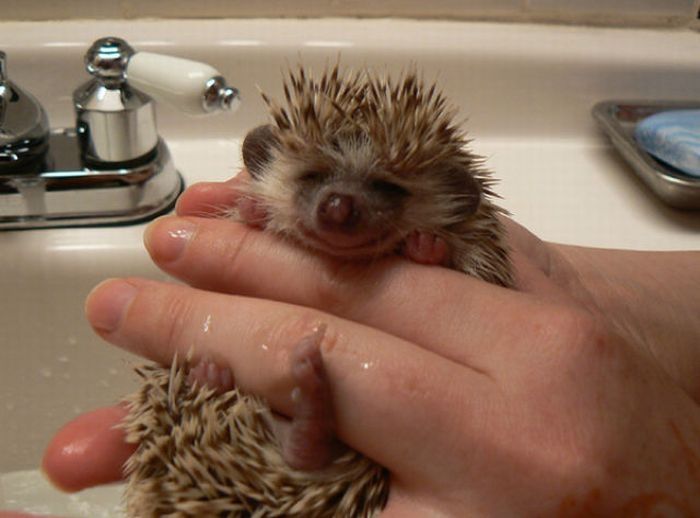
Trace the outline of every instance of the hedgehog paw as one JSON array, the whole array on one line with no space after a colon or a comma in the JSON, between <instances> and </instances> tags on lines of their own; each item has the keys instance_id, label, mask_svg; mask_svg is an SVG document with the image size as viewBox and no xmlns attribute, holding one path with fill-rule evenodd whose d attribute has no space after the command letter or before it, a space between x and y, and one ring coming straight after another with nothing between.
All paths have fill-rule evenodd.
<instances>
[{"instance_id":1,"label":"hedgehog paw","mask_svg":"<svg viewBox=\"0 0 700 518\"><path fill-rule=\"evenodd\" d=\"M294 347L291 356L291 370L296 387L292 390L293 414L288 428L281 436L282 454L288 465L293 468L303 470L313 470L325 467L332 459L337 448L334 430L331 392L323 364L320 347L325 329L325 325L303 339Z\"/></svg>"},{"instance_id":2,"label":"hedgehog paw","mask_svg":"<svg viewBox=\"0 0 700 518\"><path fill-rule=\"evenodd\" d=\"M447 243L442 238L430 233L418 231L414 231L406 237L403 248L403 254L417 263L434 265L441 264L446 264L448 257L448 250Z\"/></svg>"}]
</instances>

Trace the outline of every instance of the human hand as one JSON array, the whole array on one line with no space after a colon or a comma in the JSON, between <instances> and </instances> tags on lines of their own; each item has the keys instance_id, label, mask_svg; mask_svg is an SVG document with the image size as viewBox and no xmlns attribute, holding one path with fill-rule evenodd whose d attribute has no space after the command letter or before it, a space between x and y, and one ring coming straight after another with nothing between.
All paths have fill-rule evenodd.
<instances>
[{"instance_id":1,"label":"human hand","mask_svg":"<svg viewBox=\"0 0 700 518\"><path fill-rule=\"evenodd\" d=\"M392 473L392 492L385 515L407 516L442 515L578 515L675 511L680 515L698 513L700 410L660 365L619 334L565 286L552 279L547 250L510 227L520 292L501 289L449 270L421 266L390 257L362 269L303 252L268 235L228 221L189 217L161 219L150 228L146 242L157 265L195 288L132 279L104 283L94 291L87 303L88 318L101 336L115 344L166 364L195 345L199 353L231 367L241 388L264 396L282 414L291 410L288 353L295 343L321 322L328 326L321 349L333 392L339 438L387 467ZM104 433L124 414L117 408L111 414L86 416L90 426L79 429L69 425L48 449L44 467L60 486L73 489L119 477L127 452ZM192 187L179 204L180 215L199 213L236 195L226 184ZM87 448L72 451L68 446L88 437ZM69 471L83 473L78 479L66 477Z\"/></svg>"}]
</instances>

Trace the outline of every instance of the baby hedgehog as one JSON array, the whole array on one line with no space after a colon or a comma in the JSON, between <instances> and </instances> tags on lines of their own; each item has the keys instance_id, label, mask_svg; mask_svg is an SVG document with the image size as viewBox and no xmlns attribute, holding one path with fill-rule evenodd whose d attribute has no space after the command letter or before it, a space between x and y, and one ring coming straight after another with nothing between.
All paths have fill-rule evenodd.
<instances>
[{"instance_id":1,"label":"baby hedgehog","mask_svg":"<svg viewBox=\"0 0 700 518\"><path fill-rule=\"evenodd\" d=\"M482 159L467 150L467 137L454 121L455 112L434 84L427 88L414 72L406 74L396 82L362 71L340 78L337 66L317 81L307 76L303 67L284 84L286 107L263 95L276 124L261 126L248 133L243 145L243 160L253 179L247 190L249 202L239 206L243 219L261 222L267 229L316 250L345 259L370 259L402 249L410 258L422 263L441 263L487 281L509 287L513 281L502 227L497 216L503 211L492 202L491 177L481 166Z\"/></svg>"},{"instance_id":2,"label":"baby hedgehog","mask_svg":"<svg viewBox=\"0 0 700 518\"><path fill-rule=\"evenodd\" d=\"M425 85L415 72L405 73L396 81L364 71L340 75L337 65L315 80L302 68L290 73L284 85L285 101L282 105L263 94L274 122L251 130L243 144L243 161L251 176L232 215L313 250L346 260L371 260L397 251L420 263L441 264L498 285L512 287L513 278L503 229L498 217L503 211L493 203L492 181L481 160L467 149L468 139L454 121L455 112L435 85ZM353 450L334 451L331 397L319 349L323 330L300 341L291 354L291 369L295 383L295 415L286 423L258 398L211 380L223 377L218 366L174 362L170 370L152 365L136 369L144 380L141 389L127 399L130 411L124 425L129 441L139 445L126 466L128 481L125 497L130 516L225 516L372 517L382 509L388 497L389 479L387 471Z\"/></svg>"}]
</instances>

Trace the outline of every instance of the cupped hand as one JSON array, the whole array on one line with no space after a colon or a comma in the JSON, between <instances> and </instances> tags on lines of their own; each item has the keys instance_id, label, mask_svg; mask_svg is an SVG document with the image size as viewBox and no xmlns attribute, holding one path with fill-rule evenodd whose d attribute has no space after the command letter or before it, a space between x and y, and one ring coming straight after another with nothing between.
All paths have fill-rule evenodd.
<instances>
[{"instance_id":1,"label":"cupped hand","mask_svg":"<svg viewBox=\"0 0 700 518\"><path fill-rule=\"evenodd\" d=\"M561 282L554 281L547 247L520 227L509 224L520 291L506 290L440 267L424 267L393 256L362 267L314 255L252 228L208 216L236 199L235 183L192 186L178 204L178 217L162 218L150 226L145 241L153 260L168 273L186 282L189 287L137 279L110 280L95 288L85 307L93 328L109 342L165 365L194 346L196 354L230 367L240 388L264 396L277 411L287 414L292 407L288 356L292 347L321 323L327 326L321 349L331 387L339 438L391 470L392 488L386 516L548 515L583 516L594 514L638 515L654 511L691 515L700 513L700 410L686 392L655 362L593 312ZM67 425L47 449L43 468L59 486L72 490L118 478L128 451L111 428L122 416L120 408L86 416L93 426ZM95 448L70 448L82 442Z\"/></svg>"}]
</instances>

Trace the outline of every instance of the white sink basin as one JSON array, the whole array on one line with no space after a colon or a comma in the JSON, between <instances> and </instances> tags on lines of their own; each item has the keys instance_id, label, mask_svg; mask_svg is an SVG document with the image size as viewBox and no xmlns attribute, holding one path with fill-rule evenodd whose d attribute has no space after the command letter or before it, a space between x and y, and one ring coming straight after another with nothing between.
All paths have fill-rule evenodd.
<instances>
[{"instance_id":1,"label":"white sink basin","mask_svg":"<svg viewBox=\"0 0 700 518\"><path fill-rule=\"evenodd\" d=\"M507 24L394 21L390 20L229 20L223 21L0 23L11 78L42 100L55 127L72 125L71 91L87 77L82 69L82 54L93 39L107 35L122 36L136 48L211 62L243 93L244 105L236 115L191 120L169 107L159 106L159 126L187 183L228 178L239 168L238 145L246 130L266 119L255 85L279 95L281 70L301 57L306 65L320 67L342 55L342 63L355 66L370 65L397 71L415 61L429 80L437 77L450 98L461 107L478 152L489 157L488 164L502 180L503 205L521 222L546 239L595 246L654 249L700 249L700 213L681 213L664 207L641 184L596 129L588 111L595 102L605 99L692 99L700 94L700 75L696 74L700 40L688 30L605 29ZM59 426L84 410L112 403L133 388L128 355L106 345L93 335L83 317L83 301L90 288L106 277L132 275L165 278L149 261L140 241L144 225L120 227L0 232L0 473L37 467L45 443Z\"/></svg>"}]
</instances>

